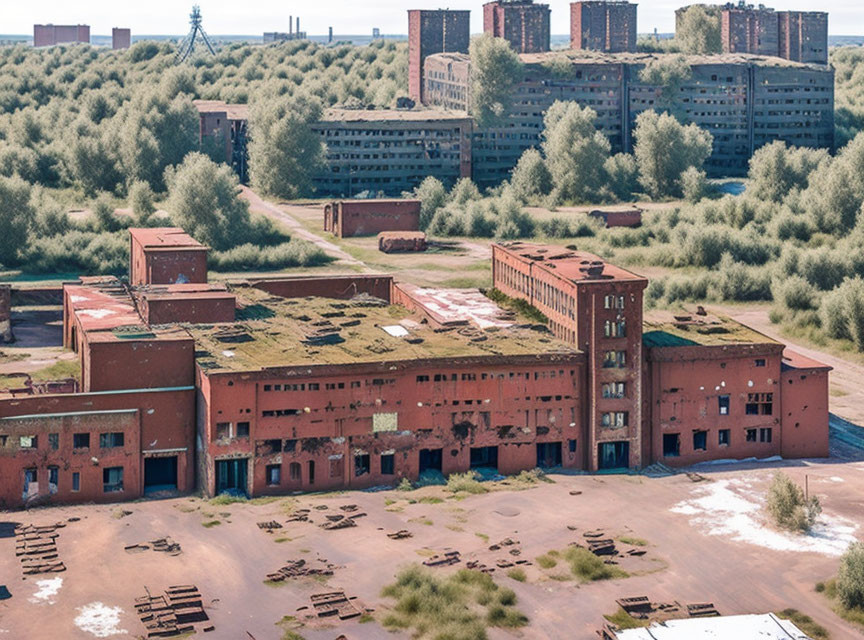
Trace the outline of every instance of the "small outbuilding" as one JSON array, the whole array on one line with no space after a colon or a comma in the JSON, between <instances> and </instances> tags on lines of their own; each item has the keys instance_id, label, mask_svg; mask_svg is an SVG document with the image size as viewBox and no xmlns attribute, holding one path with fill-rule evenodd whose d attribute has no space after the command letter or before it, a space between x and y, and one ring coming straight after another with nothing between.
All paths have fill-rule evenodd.
<instances>
[{"instance_id":1,"label":"small outbuilding","mask_svg":"<svg viewBox=\"0 0 864 640\"><path fill-rule=\"evenodd\" d=\"M404 199L365 199L363 200L345 200L328 203L324 206L324 229L339 237L348 237L373 235L386 231L419 231L421 201Z\"/></svg>"}]
</instances>

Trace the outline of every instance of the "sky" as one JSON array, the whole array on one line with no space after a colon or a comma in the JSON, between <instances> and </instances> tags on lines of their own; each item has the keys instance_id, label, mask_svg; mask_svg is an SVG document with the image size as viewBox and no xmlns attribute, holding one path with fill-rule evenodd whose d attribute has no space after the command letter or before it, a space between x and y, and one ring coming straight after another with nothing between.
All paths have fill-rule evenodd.
<instances>
[{"instance_id":1,"label":"sky","mask_svg":"<svg viewBox=\"0 0 864 640\"><path fill-rule=\"evenodd\" d=\"M216 35L257 35L267 31L288 31L288 15L301 16L301 29L312 35L325 35L330 25L336 34L369 35L374 27L379 27L383 34L407 34L407 8L443 8L472 10L472 32L482 31L482 0L316 0L312 3L281 0L196 0L201 7L206 32ZM32 34L33 23L90 24L92 35L109 35L112 27L130 27L133 34L165 35L184 34L188 31L188 15L194 0L147 0L143 1L91 0L0 0L0 34ZM768 5L778 9L830 11L829 32L833 35L864 35L864 2L860 0L780 0ZM674 10L690 0L644 0L639 3L638 32L674 32ZM552 8L552 34L569 34L569 0L545 0Z\"/></svg>"}]
</instances>

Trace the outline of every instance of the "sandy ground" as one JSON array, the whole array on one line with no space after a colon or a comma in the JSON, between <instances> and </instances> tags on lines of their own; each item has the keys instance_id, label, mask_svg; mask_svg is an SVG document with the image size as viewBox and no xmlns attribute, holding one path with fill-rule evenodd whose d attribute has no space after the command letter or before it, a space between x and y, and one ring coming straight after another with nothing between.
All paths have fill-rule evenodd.
<instances>
[{"instance_id":1,"label":"sandy ground","mask_svg":"<svg viewBox=\"0 0 864 640\"><path fill-rule=\"evenodd\" d=\"M814 584L835 574L839 553L864 527L861 495L864 488L864 461L838 459L778 464L801 483L807 474L810 490L823 500L823 522L814 536L790 536L767 528L759 501L774 468L754 464L700 469L708 481L694 483L685 475L654 479L638 476L587 476L553 475L554 483L540 483L524 491L505 489L457 500L436 486L412 492L354 492L281 499L273 503L215 506L195 497L112 505L45 508L0 514L0 575L14 596L0 603L0 638L133 638L145 631L134 613L134 598L177 584L195 584L201 591L215 632L205 637L261 640L281 637L274 623L309 603L310 594L337 587L358 598L382 619L388 603L379 593L400 568L448 548L460 550L464 560L454 568L433 569L442 572L454 570L473 558L490 565L508 553L488 551L488 545L509 537L520 541L521 557L531 560L543 553L583 539L582 532L600 527L613 536L630 535L648 540L648 553L639 565L625 566L638 574L627 578L587 584L550 579L561 567L545 571L529 566L527 583L516 582L497 569L492 577L517 592L519 608L532 620L521 632L491 631L490 638L591 638L602 622L602 614L615 612L615 598L645 594L655 601L713 602L723 614L755 613L794 607L812 616L830 631L834 640L862 637L835 615ZM58 547L67 572L23 579L9 531L12 523L44 524L80 517L61 530ZM307 640L333 640L342 633L350 640L410 637L386 633L377 622L345 622L299 629ZM281 586L264 585L265 575L300 557L316 566L319 558L339 566L326 583L308 577ZM315 523L349 503L366 513L355 528L326 532L313 523L287 523L286 510L310 506ZM117 613L104 636L83 630L74 623L83 608L96 603ZM125 553L124 546L170 535L184 550L177 558L153 552ZM261 530L256 522L275 520L285 525L271 535ZM385 533L402 529L412 531L413 538L391 541ZM441 504L408 503L424 496L441 496ZM214 520L222 523L207 529L201 523ZM132 514L117 518L123 508Z\"/></svg>"}]
</instances>

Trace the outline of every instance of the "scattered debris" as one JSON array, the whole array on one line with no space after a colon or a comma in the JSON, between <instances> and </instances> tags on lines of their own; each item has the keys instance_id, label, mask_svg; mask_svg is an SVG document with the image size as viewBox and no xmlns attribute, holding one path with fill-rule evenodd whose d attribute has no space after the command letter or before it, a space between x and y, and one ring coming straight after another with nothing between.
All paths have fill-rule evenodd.
<instances>
[{"instance_id":1,"label":"scattered debris","mask_svg":"<svg viewBox=\"0 0 864 640\"><path fill-rule=\"evenodd\" d=\"M696 604L690 604L686 605L687 614L691 617L713 617L721 615L715 607L713 603L698 603Z\"/></svg>"},{"instance_id":2,"label":"scattered debris","mask_svg":"<svg viewBox=\"0 0 864 640\"><path fill-rule=\"evenodd\" d=\"M709 479L702 475L698 473L692 472L687 472L686 474L689 479L695 483L708 481Z\"/></svg>"},{"instance_id":3,"label":"scattered debris","mask_svg":"<svg viewBox=\"0 0 864 640\"><path fill-rule=\"evenodd\" d=\"M64 563L60 561L56 543L59 534L57 530L65 526L63 522L54 525L40 526L29 525L16 527L15 531L16 541L16 554L21 560L24 575L30 575L61 572L66 570Z\"/></svg>"},{"instance_id":4,"label":"scattered debris","mask_svg":"<svg viewBox=\"0 0 864 640\"><path fill-rule=\"evenodd\" d=\"M328 520L327 522L321 524L320 527L326 530L335 530L349 528L357 526L354 519L339 515L334 516L327 516Z\"/></svg>"},{"instance_id":5,"label":"scattered debris","mask_svg":"<svg viewBox=\"0 0 864 640\"><path fill-rule=\"evenodd\" d=\"M164 537L146 543L142 543L125 546L124 549L127 553L139 553L151 549L156 552L167 553L173 556L181 554L182 550L180 544L175 542L169 537Z\"/></svg>"},{"instance_id":6,"label":"scattered debris","mask_svg":"<svg viewBox=\"0 0 864 640\"><path fill-rule=\"evenodd\" d=\"M359 607L353 602L357 598L350 598L345 595L344 591L334 591L314 594L310 597L315 614L320 618L336 616L341 620L351 619L362 615L363 609Z\"/></svg>"},{"instance_id":7,"label":"scattered debris","mask_svg":"<svg viewBox=\"0 0 864 640\"><path fill-rule=\"evenodd\" d=\"M275 521L270 521L268 522L258 522L257 525L260 529L264 530L268 533L272 533L276 529L281 529L282 525Z\"/></svg>"},{"instance_id":8,"label":"scattered debris","mask_svg":"<svg viewBox=\"0 0 864 640\"><path fill-rule=\"evenodd\" d=\"M388 533L387 537L391 539L398 540L413 537L413 535L410 531L402 529L396 532Z\"/></svg>"},{"instance_id":9,"label":"scattered debris","mask_svg":"<svg viewBox=\"0 0 864 640\"><path fill-rule=\"evenodd\" d=\"M305 560L301 559L300 560L290 561L276 572L267 575L267 579L274 582L280 582L290 578L294 578L314 576L332 576L334 571L337 567L328 563L324 568L315 568L308 566ZM326 559L321 561L326 563Z\"/></svg>"},{"instance_id":10,"label":"scattered debris","mask_svg":"<svg viewBox=\"0 0 864 640\"><path fill-rule=\"evenodd\" d=\"M452 550L454 551L447 551L442 554L438 554L434 555L423 562L425 566L433 567L446 566L459 563L461 560L461 555L458 551Z\"/></svg>"},{"instance_id":11,"label":"scattered debris","mask_svg":"<svg viewBox=\"0 0 864 640\"><path fill-rule=\"evenodd\" d=\"M294 511L291 515L287 520L288 523L295 522L309 522L310 509L299 509Z\"/></svg>"},{"instance_id":12,"label":"scattered debris","mask_svg":"<svg viewBox=\"0 0 864 640\"><path fill-rule=\"evenodd\" d=\"M569 495L573 496L577 496L582 495L582 491L580 490L571 490L569 493Z\"/></svg>"},{"instance_id":13,"label":"scattered debris","mask_svg":"<svg viewBox=\"0 0 864 640\"><path fill-rule=\"evenodd\" d=\"M355 504L350 504L348 505L344 505L339 507L340 510L347 512L355 512L359 510L359 506Z\"/></svg>"},{"instance_id":14,"label":"scattered debris","mask_svg":"<svg viewBox=\"0 0 864 640\"><path fill-rule=\"evenodd\" d=\"M171 637L195 631L194 624L210 620L203 608L203 600L198 588L193 585L179 585L169 587L164 594L156 596L149 595L136 599L135 608L142 623L147 630L147 638Z\"/></svg>"}]
</instances>

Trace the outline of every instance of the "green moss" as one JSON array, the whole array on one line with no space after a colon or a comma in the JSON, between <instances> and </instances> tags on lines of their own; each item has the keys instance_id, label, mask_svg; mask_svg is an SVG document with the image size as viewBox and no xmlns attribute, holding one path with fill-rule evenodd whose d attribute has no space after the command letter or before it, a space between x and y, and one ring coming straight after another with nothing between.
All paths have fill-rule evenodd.
<instances>
[{"instance_id":1,"label":"green moss","mask_svg":"<svg viewBox=\"0 0 864 640\"><path fill-rule=\"evenodd\" d=\"M37 381L45 381L60 380L70 378L80 381L81 369L79 362L76 360L60 360L49 366L30 373L32 380Z\"/></svg>"},{"instance_id":2,"label":"green moss","mask_svg":"<svg viewBox=\"0 0 864 640\"><path fill-rule=\"evenodd\" d=\"M830 634L825 628L818 624L810 617L793 608L788 608L781 611L774 613L780 618L792 621L802 632L814 640L829 640Z\"/></svg>"},{"instance_id":3,"label":"green moss","mask_svg":"<svg viewBox=\"0 0 864 640\"><path fill-rule=\"evenodd\" d=\"M623 609L619 608L615 614L609 615L604 615L605 619L619 628L623 630L647 627L651 621L635 619Z\"/></svg>"},{"instance_id":4,"label":"green moss","mask_svg":"<svg viewBox=\"0 0 864 640\"><path fill-rule=\"evenodd\" d=\"M538 309L523 299L509 297L496 288L492 288L483 292L487 297L498 305L511 310L535 322L546 325L549 325L549 319Z\"/></svg>"},{"instance_id":5,"label":"green moss","mask_svg":"<svg viewBox=\"0 0 864 640\"><path fill-rule=\"evenodd\" d=\"M221 521L217 520L209 520L211 521L202 522L202 526L206 528L211 528L222 524Z\"/></svg>"}]
</instances>

